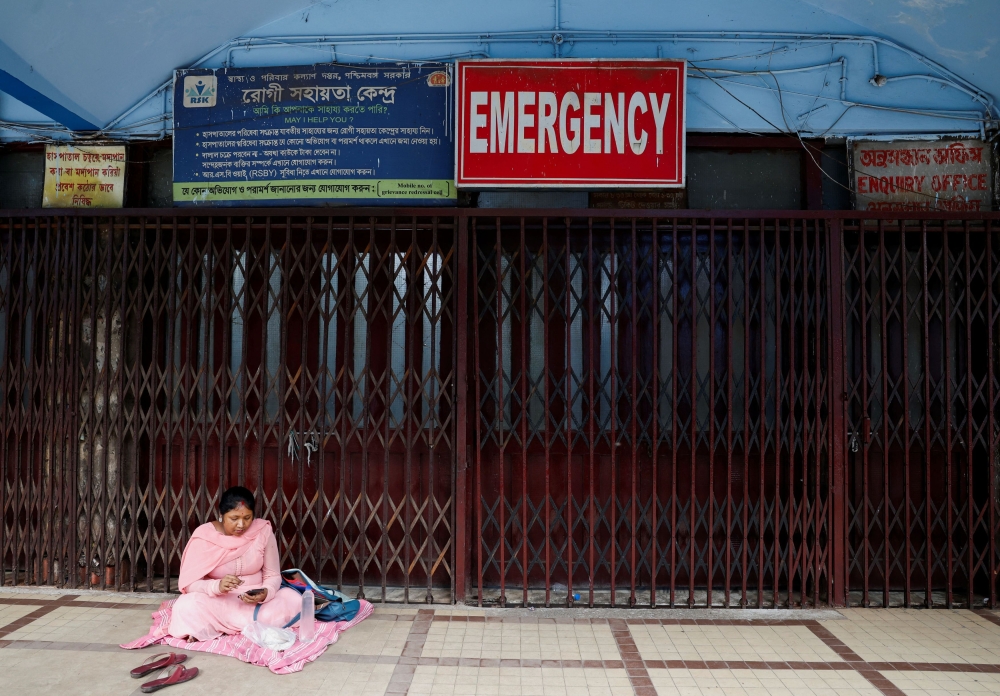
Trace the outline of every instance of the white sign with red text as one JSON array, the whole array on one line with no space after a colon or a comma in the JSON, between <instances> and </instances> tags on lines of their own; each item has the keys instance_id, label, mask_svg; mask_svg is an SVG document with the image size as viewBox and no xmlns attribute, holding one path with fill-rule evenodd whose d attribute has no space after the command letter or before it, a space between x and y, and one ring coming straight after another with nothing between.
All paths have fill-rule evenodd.
<instances>
[{"instance_id":1,"label":"white sign with red text","mask_svg":"<svg viewBox=\"0 0 1000 696\"><path fill-rule=\"evenodd\" d=\"M965 212L988 211L992 208L991 150L982 140L964 140L910 141L879 142L871 141L855 141L853 145L853 180L857 210L912 211L942 211Z\"/></svg>"},{"instance_id":2,"label":"white sign with red text","mask_svg":"<svg viewBox=\"0 0 1000 696\"><path fill-rule=\"evenodd\" d=\"M458 63L456 185L460 187L588 187L640 186L644 188L680 188L685 184L685 61L662 60L553 60L463 60Z\"/></svg>"}]
</instances>

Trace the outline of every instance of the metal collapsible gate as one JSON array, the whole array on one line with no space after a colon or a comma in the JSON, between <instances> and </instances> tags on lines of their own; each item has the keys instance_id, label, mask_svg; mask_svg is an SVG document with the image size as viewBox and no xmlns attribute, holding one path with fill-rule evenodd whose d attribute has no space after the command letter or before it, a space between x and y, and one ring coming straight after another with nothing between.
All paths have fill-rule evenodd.
<instances>
[{"instance_id":1,"label":"metal collapsible gate","mask_svg":"<svg viewBox=\"0 0 1000 696\"><path fill-rule=\"evenodd\" d=\"M776 606L820 603L831 596L830 467L827 234L822 220L518 218L474 218L472 230L477 291L475 302L476 449L474 501L478 539L473 568L479 600L572 604L575 593L587 605Z\"/></svg>"},{"instance_id":2,"label":"metal collapsible gate","mask_svg":"<svg viewBox=\"0 0 1000 696\"><path fill-rule=\"evenodd\" d=\"M258 492L258 513L274 524L284 566L293 565L370 598L448 601L453 595L454 341L454 219L450 217L165 217L4 219L0 240L0 321L3 404L2 557L9 581L169 590L190 531L211 517L222 490L239 482Z\"/></svg>"},{"instance_id":3,"label":"metal collapsible gate","mask_svg":"<svg viewBox=\"0 0 1000 696\"><path fill-rule=\"evenodd\" d=\"M999 508L997 348L1000 244L994 215L973 218L807 213L735 218L710 213L513 211L384 209L334 211L134 211L110 217L63 214L0 217L0 551L5 583L172 590L184 544L195 526L209 519L222 489L240 482L258 492L258 513L274 524L284 566L297 566L349 592L387 601L630 606L813 606L825 604L996 604Z\"/></svg>"},{"instance_id":4,"label":"metal collapsible gate","mask_svg":"<svg viewBox=\"0 0 1000 696\"><path fill-rule=\"evenodd\" d=\"M843 229L846 372L846 484L849 602L862 605L995 606L998 570L997 527L1000 522L1000 447L1000 391L997 343L1000 330L1000 226L992 219L959 220L939 217L928 220L845 220Z\"/></svg>"}]
</instances>

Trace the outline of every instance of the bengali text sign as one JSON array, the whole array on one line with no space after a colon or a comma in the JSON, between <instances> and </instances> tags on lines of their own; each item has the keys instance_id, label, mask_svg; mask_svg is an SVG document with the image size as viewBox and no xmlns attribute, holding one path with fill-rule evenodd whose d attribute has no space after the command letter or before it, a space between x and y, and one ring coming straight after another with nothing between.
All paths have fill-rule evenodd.
<instances>
[{"instance_id":1,"label":"bengali text sign","mask_svg":"<svg viewBox=\"0 0 1000 696\"><path fill-rule=\"evenodd\" d=\"M991 152L982 140L964 140L912 141L877 142L873 141L855 141L853 145L853 180L856 206L858 210L909 211L946 211L963 212L990 211L992 199Z\"/></svg>"},{"instance_id":2,"label":"bengali text sign","mask_svg":"<svg viewBox=\"0 0 1000 696\"><path fill-rule=\"evenodd\" d=\"M47 145L45 151L45 168L43 194L43 208L121 208L123 204L126 153L124 146L77 145Z\"/></svg>"},{"instance_id":3,"label":"bengali text sign","mask_svg":"<svg viewBox=\"0 0 1000 696\"><path fill-rule=\"evenodd\" d=\"M455 197L450 95L452 66L444 64L398 65L363 65L318 64L310 66L177 71L175 78L174 200L177 205L320 205L330 203L453 204Z\"/></svg>"}]
</instances>

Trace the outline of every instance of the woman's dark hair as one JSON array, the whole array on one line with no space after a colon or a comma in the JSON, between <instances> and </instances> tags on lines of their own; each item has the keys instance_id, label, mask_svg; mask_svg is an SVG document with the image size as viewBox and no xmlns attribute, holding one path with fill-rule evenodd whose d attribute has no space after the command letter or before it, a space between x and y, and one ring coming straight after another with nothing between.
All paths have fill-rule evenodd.
<instances>
[{"instance_id":1,"label":"woman's dark hair","mask_svg":"<svg viewBox=\"0 0 1000 696\"><path fill-rule=\"evenodd\" d=\"M230 511L238 507L241 503L247 507L252 513L255 509L255 500L251 491L244 487L240 486L236 486L228 489L223 493L220 499L219 506L220 514L224 515Z\"/></svg>"}]
</instances>

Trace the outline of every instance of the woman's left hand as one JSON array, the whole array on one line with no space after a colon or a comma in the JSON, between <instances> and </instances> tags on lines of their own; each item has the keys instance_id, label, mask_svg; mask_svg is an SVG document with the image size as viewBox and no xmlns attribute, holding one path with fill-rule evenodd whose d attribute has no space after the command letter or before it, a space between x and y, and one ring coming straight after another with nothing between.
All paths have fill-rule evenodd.
<instances>
[{"instance_id":1,"label":"woman's left hand","mask_svg":"<svg viewBox=\"0 0 1000 696\"><path fill-rule=\"evenodd\" d=\"M261 588L258 594L249 595L245 593L241 596L242 601L248 604L259 604L264 602L268 594L267 588Z\"/></svg>"}]
</instances>

